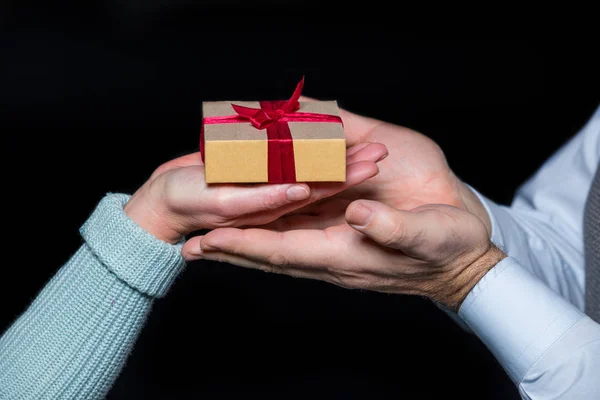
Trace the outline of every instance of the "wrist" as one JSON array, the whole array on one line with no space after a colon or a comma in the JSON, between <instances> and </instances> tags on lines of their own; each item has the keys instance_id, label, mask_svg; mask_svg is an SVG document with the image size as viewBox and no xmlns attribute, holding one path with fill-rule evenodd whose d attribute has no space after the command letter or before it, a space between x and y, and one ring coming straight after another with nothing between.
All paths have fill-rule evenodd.
<instances>
[{"instance_id":1,"label":"wrist","mask_svg":"<svg viewBox=\"0 0 600 400\"><path fill-rule=\"evenodd\" d=\"M184 237L186 233L183 228L178 225L176 216L171 213L161 199L152 195L151 187L144 185L136 191L125 205L124 210L125 214L135 223L150 233L158 239L168 243L174 244L180 241Z\"/></svg>"},{"instance_id":2,"label":"wrist","mask_svg":"<svg viewBox=\"0 0 600 400\"><path fill-rule=\"evenodd\" d=\"M461 181L459 185L459 189L460 195L465 206L466 211L470 212L476 216L482 221L486 228L490 237L492 233L492 222L490 217L485 207L481 202L478 196L465 184Z\"/></svg>"},{"instance_id":3,"label":"wrist","mask_svg":"<svg viewBox=\"0 0 600 400\"><path fill-rule=\"evenodd\" d=\"M447 280L447 290L436 300L456 313L467 296L480 280L495 266L502 260L508 256L492 243L489 242L487 250L473 260L460 267L455 268L452 277Z\"/></svg>"}]
</instances>

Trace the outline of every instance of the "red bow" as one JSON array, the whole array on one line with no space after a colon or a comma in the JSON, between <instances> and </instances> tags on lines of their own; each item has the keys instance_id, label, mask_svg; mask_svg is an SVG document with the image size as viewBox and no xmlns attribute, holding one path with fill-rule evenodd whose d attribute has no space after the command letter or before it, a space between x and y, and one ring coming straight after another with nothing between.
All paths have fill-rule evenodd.
<instances>
[{"instance_id":1,"label":"red bow","mask_svg":"<svg viewBox=\"0 0 600 400\"><path fill-rule=\"evenodd\" d=\"M262 108L256 109L248 107L232 104L234 111L240 116L248 120L256 128L260 130L264 129L295 112L300 108L300 104L298 100L301 94L304 84L304 76L299 83L290 99L286 101L271 102L275 107L271 110Z\"/></svg>"},{"instance_id":2,"label":"red bow","mask_svg":"<svg viewBox=\"0 0 600 400\"><path fill-rule=\"evenodd\" d=\"M238 114L232 115L207 117L203 118L200 139L200 150L204 162L204 126L211 124L230 124L250 122L257 130L266 129L268 162L268 182L277 183L296 182L294 154L293 140L288 122L331 123L343 123L339 116L315 113L297 112L300 107L299 98L303 89L304 81L304 76L299 83L290 99L286 101L279 100L259 102L260 108L256 109L232 104L233 109Z\"/></svg>"}]
</instances>

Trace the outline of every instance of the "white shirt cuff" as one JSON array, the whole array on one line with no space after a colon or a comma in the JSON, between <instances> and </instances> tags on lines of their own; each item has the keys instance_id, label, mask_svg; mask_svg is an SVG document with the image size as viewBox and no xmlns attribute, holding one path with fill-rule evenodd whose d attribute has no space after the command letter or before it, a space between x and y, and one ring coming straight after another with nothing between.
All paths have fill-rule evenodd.
<instances>
[{"instance_id":1,"label":"white shirt cuff","mask_svg":"<svg viewBox=\"0 0 600 400\"><path fill-rule=\"evenodd\" d=\"M519 265L515 259L507 257L490 270L469 294L461 306L458 315L469 327L488 347L515 383L519 383L527 372L548 349L584 315L576 308Z\"/></svg>"},{"instance_id":2,"label":"white shirt cuff","mask_svg":"<svg viewBox=\"0 0 600 400\"><path fill-rule=\"evenodd\" d=\"M505 207L497 204L490 200L474 188L467 184L469 188L477 197L483 206L489 217L491 222L491 231L490 241L505 252L505 240L502 233L501 224L503 222L511 223L511 220L505 221L511 217L506 215Z\"/></svg>"}]
</instances>

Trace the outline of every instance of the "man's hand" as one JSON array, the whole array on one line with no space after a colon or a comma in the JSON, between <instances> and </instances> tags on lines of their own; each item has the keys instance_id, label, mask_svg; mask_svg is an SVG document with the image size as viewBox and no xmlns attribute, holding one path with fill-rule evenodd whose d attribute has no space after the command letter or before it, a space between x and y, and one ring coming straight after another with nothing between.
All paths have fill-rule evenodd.
<instances>
[{"instance_id":1,"label":"man's hand","mask_svg":"<svg viewBox=\"0 0 600 400\"><path fill-rule=\"evenodd\" d=\"M376 200L400 210L410 210L423 205L432 204L442 204L451 205L469 211L479 217L491 234L491 223L485 209L474 194L451 170L442 151L437 144L427 137L410 129L354 114L342 109L340 113L343 120L347 143L353 147L347 151L349 155L372 143L380 143L385 145L389 153L386 159L379 163L380 171L377 176L338 194L292 212L293 216L278 219L271 228L278 229L321 228L344 223L344 212L351 202L358 199ZM300 214L303 218L295 218ZM317 218L304 218L310 216Z\"/></svg>"},{"instance_id":2,"label":"man's hand","mask_svg":"<svg viewBox=\"0 0 600 400\"><path fill-rule=\"evenodd\" d=\"M434 299L454 309L458 306L475 283L504 256L489 240L491 224L485 209L474 194L451 171L439 146L423 135L412 130L341 111L348 143L355 145L349 154L373 142L385 144L390 155L379 163L380 173L374 178L334 196L295 211L260 229L218 229L206 235L193 238L183 247L183 254L188 259L207 258L290 275L324 280L343 286L398 293L420 294Z\"/></svg>"},{"instance_id":3,"label":"man's hand","mask_svg":"<svg viewBox=\"0 0 600 400\"><path fill-rule=\"evenodd\" d=\"M137 190L124 208L126 213L139 225L160 239L173 244L193 231L220 227L267 224L282 215L361 183L379 173L376 162L388 155L385 146L378 144L373 144L350 152L347 158L347 177L345 183L325 184L291 184L207 185L204 179L204 167L199 153L190 154L168 162L157 168L147 182Z\"/></svg>"},{"instance_id":4,"label":"man's hand","mask_svg":"<svg viewBox=\"0 0 600 400\"><path fill-rule=\"evenodd\" d=\"M365 289L384 292L421 295L432 299L456 311L468 293L487 271L504 258L503 253L490 243L485 225L474 215L456 207L445 205L422 206L410 211L399 211L379 202L362 200L353 203L346 212L347 223L319 230L299 229L280 232L266 229L245 229L228 228L215 230L202 237L193 238L194 246L184 245L184 255L188 260L205 258L292 276L322 280L347 288Z\"/></svg>"}]
</instances>

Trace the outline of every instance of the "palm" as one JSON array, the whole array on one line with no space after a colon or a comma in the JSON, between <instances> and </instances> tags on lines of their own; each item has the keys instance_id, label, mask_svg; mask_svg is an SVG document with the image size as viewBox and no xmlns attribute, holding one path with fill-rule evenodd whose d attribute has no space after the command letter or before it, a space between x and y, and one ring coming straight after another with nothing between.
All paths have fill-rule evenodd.
<instances>
[{"instance_id":1,"label":"palm","mask_svg":"<svg viewBox=\"0 0 600 400\"><path fill-rule=\"evenodd\" d=\"M445 204L463 207L458 188L458 180L449 168L442 151L432 140L412 130L388 124L380 124L360 138L360 142L377 142L387 145L389 156L380 163L380 174L356 187L337 195L350 200L355 200L360 198L375 200L382 202L399 209L412 209L425 204Z\"/></svg>"},{"instance_id":2,"label":"palm","mask_svg":"<svg viewBox=\"0 0 600 400\"><path fill-rule=\"evenodd\" d=\"M390 155L379 163L380 171L378 175L354 187L341 192L334 196L295 211L274 223L271 227L280 230L311 228L325 228L346 223L344 216L347 206L353 201L359 199L376 200L401 210L409 210L428 204L446 204L465 209L460 193L460 181L451 171L441 150L432 140L421 134L409 129L360 116L341 110L341 114L344 122L348 145L360 148L361 143L377 142L385 145Z\"/></svg>"},{"instance_id":3,"label":"palm","mask_svg":"<svg viewBox=\"0 0 600 400\"><path fill-rule=\"evenodd\" d=\"M231 188L236 188L236 185L223 184L210 186L205 183L204 176L204 165L191 165L180 168L173 169L164 174L161 178L166 181L162 184L166 193L176 198L175 204L176 211L187 214L193 215L202 212L206 207L208 202L214 203L214 199L224 200L228 195L231 197ZM237 185L238 189L243 185Z\"/></svg>"},{"instance_id":4,"label":"palm","mask_svg":"<svg viewBox=\"0 0 600 400\"><path fill-rule=\"evenodd\" d=\"M199 153L189 154L166 163L156 169L140 193L149 193L150 203L164 212L166 204L166 213L175 226L174 231L187 233L200 229L209 229L226 226L260 225L272 222L279 217L296 209L354 186L377 174L376 162L386 154L385 145L373 144L368 146L350 150L351 154L346 158L347 166L347 181L329 184L315 183L310 185L284 184L279 185L231 184L207 185L204 179L204 166ZM292 185L308 196L286 201L286 191ZM135 203L136 194L131 202ZM137 198L145 198L141 194Z\"/></svg>"}]
</instances>

